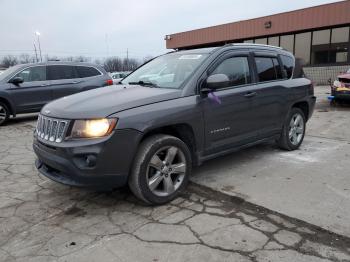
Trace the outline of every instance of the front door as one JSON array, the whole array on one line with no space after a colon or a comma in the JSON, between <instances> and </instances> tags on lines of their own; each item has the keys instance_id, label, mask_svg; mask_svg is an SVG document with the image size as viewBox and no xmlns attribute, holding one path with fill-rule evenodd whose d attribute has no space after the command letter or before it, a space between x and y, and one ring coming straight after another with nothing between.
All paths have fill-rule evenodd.
<instances>
[{"instance_id":1,"label":"front door","mask_svg":"<svg viewBox=\"0 0 350 262\"><path fill-rule=\"evenodd\" d=\"M24 82L20 84L9 84L8 92L9 92L11 97L15 104L17 113L35 112L39 111L44 105L52 100L52 96L50 87L50 83L46 77L46 66L32 66L34 67L29 67L23 70L14 76L23 78Z\"/></svg>"},{"instance_id":2,"label":"front door","mask_svg":"<svg viewBox=\"0 0 350 262\"><path fill-rule=\"evenodd\" d=\"M254 141L257 136L257 131L254 124L256 120L254 109L254 101L256 93L256 85L252 83L252 76L250 68L249 53L236 53L231 55L227 55L218 61L211 71L209 68L208 76L216 74L225 74L229 79L229 84L222 88L218 89L213 93L209 93L208 97L203 98L201 102L204 114L206 139L206 150L205 154L213 154L222 151Z\"/></svg>"}]
</instances>

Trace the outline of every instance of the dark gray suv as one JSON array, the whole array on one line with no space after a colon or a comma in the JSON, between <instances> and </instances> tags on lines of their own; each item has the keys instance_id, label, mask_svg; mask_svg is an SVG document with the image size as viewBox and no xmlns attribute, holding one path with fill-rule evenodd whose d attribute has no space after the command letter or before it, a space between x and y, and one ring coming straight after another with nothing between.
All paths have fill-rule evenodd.
<instances>
[{"instance_id":1,"label":"dark gray suv","mask_svg":"<svg viewBox=\"0 0 350 262\"><path fill-rule=\"evenodd\" d=\"M102 67L94 64L80 63L48 62L50 63L41 63L17 65L8 69L0 75L0 125L5 123L11 115L16 116L16 114L24 113L39 112L42 107L47 103L53 100L79 92L104 86L114 84L111 78Z\"/></svg>"},{"instance_id":2,"label":"dark gray suv","mask_svg":"<svg viewBox=\"0 0 350 262\"><path fill-rule=\"evenodd\" d=\"M222 47L172 52L156 58L139 68L123 80L121 85L84 92L54 101L43 108L39 117L34 137L33 147L37 157L36 166L40 173L55 181L70 185L107 189L128 185L136 196L147 203L160 204L173 200L186 185L193 166L199 165L204 161L273 139L284 149L293 150L298 149L303 140L307 121L312 115L316 99L311 81L295 74L295 60L292 54L282 49L268 46L240 44L235 44Z\"/></svg>"}]
</instances>

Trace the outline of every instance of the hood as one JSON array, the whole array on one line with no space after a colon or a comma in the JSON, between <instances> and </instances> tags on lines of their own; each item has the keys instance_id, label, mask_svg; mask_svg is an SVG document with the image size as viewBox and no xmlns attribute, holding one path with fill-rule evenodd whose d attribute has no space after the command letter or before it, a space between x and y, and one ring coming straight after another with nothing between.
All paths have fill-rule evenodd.
<instances>
[{"instance_id":1,"label":"hood","mask_svg":"<svg viewBox=\"0 0 350 262\"><path fill-rule=\"evenodd\" d=\"M121 86L115 86L115 85L83 92L62 98L54 101L46 105L41 111L42 114L48 116L65 119L81 119L102 118L121 111L132 108L163 101L178 98L181 96L181 90L168 89L144 87L135 85Z\"/></svg>"},{"instance_id":2,"label":"hood","mask_svg":"<svg viewBox=\"0 0 350 262\"><path fill-rule=\"evenodd\" d=\"M339 75L337 76L339 80L339 78L345 79L349 79L350 81L350 73L346 73L346 74Z\"/></svg>"}]
</instances>

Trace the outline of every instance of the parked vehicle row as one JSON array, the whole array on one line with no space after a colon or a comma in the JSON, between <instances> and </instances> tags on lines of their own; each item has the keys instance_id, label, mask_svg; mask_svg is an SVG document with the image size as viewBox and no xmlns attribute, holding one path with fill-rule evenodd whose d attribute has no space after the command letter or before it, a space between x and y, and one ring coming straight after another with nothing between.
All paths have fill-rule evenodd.
<instances>
[{"instance_id":1,"label":"parked vehicle row","mask_svg":"<svg viewBox=\"0 0 350 262\"><path fill-rule=\"evenodd\" d=\"M102 67L97 65L84 63L76 63L50 62L48 63L41 63L17 65L10 68L0 75L0 125L5 123L11 115L15 117L18 114L24 113L39 112L44 105L53 100L79 92L114 84L112 79Z\"/></svg>"},{"instance_id":2,"label":"parked vehicle row","mask_svg":"<svg viewBox=\"0 0 350 262\"><path fill-rule=\"evenodd\" d=\"M34 136L33 148L37 156L36 166L40 173L55 181L70 185L106 189L110 189L127 185L138 198L149 204L160 204L173 200L186 186L193 166L199 165L204 161L269 140L276 140L281 148L291 150L298 149L303 140L307 122L313 112L315 100L312 82L295 74L295 59L291 53L276 47L248 44L235 44L222 47L172 52L156 58L138 69L125 78L120 85L79 93L47 104L41 111Z\"/></svg>"}]
</instances>

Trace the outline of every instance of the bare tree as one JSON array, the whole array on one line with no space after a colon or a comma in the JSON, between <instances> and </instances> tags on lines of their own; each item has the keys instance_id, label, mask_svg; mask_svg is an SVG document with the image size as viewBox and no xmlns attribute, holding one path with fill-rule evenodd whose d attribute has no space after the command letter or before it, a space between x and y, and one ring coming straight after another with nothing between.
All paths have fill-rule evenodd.
<instances>
[{"instance_id":1,"label":"bare tree","mask_svg":"<svg viewBox=\"0 0 350 262\"><path fill-rule=\"evenodd\" d=\"M122 67L122 71L132 71L136 69L139 65L140 63L135 59L131 58L127 59L129 58L124 58L123 60Z\"/></svg>"},{"instance_id":2,"label":"bare tree","mask_svg":"<svg viewBox=\"0 0 350 262\"><path fill-rule=\"evenodd\" d=\"M104 63L104 65L103 65L106 71L109 72L123 71L123 61L118 57L110 57L112 58L107 58Z\"/></svg>"},{"instance_id":3,"label":"bare tree","mask_svg":"<svg viewBox=\"0 0 350 262\"><path fill-rule=\"evenodd\" d=\"M7 68L15 65L18 64L18 60L17 57L16 57L12 55L8 55L4 57L3 56L2 62L1 62L3 66Z\"/></svg>"},{"instance_id":4,"label":"bare tree","mask_svg":"<svg viewBox=\"0 0 350 262\"><path fill-rule=\"evenodd\" d=\"M21 64L34 63L36 61L35 57L30 55L26 53L24 53L20 55L19 58L19 63Z\"/></svg>"},{"instance_id":5,"label":"bare tree","mask_svg":"<svg viewBox=\"0 0 350 262\"><path fill-rule=\"evenodd\" d=\"M74 58L74 61L77 62L90 62L91 60L91 58L86 57L82 56L78 56Z\"/></svg>"}]
</instances>

